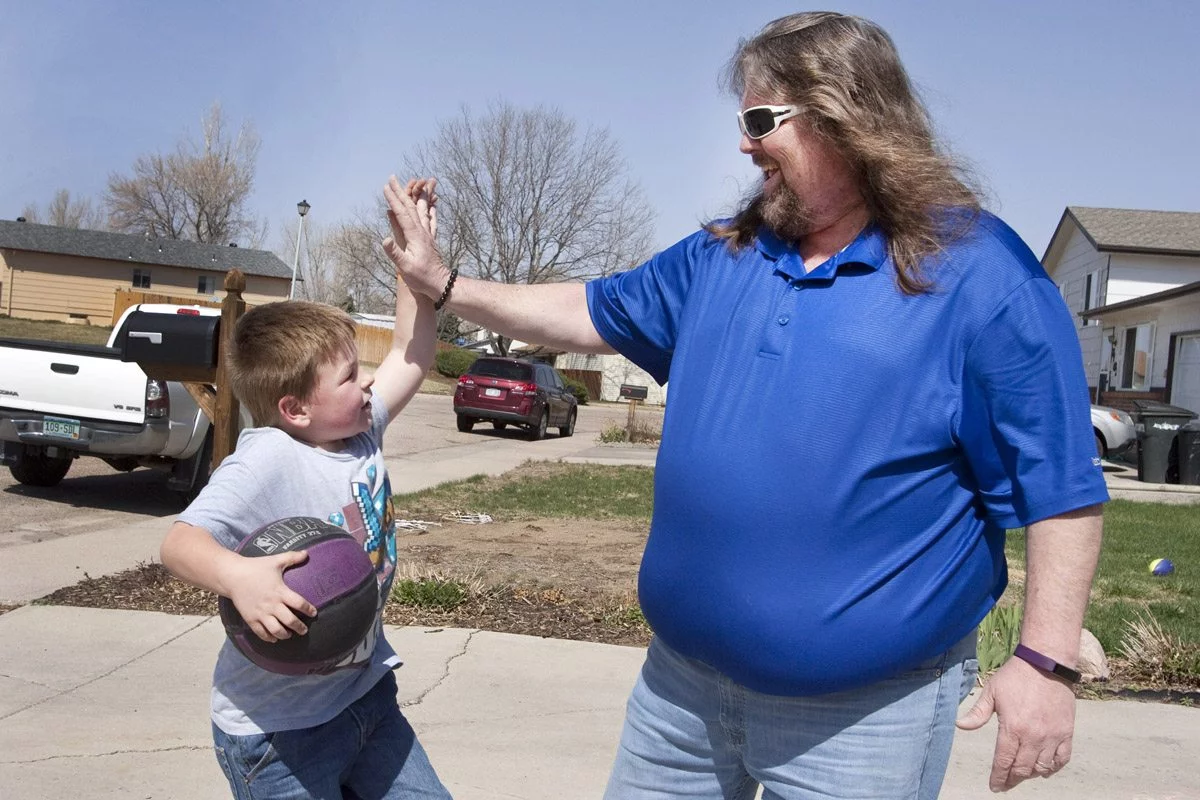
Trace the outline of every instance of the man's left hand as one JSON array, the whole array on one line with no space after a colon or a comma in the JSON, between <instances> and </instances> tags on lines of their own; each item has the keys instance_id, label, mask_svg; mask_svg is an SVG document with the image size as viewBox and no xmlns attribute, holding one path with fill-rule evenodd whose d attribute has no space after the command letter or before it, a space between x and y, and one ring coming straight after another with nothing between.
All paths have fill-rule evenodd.
<instances>
[{"instance_id":1,"label":"man's left hand","mask_svg":"<svg viewBox=\"0 0 1200 800\"><path fill-rule=\"evenodd\" d=\"M1007 791L1030 777L1049 777L1064 767L1071 757L1075 715L1075 698L1073 688L1065 681L1042 672L1017 658L1010 658L983 686L982 695L972 708L956 725L963 730L978 730L996 713L999 726L989 785L993 792Z\"/></svg>"}]
</instances>

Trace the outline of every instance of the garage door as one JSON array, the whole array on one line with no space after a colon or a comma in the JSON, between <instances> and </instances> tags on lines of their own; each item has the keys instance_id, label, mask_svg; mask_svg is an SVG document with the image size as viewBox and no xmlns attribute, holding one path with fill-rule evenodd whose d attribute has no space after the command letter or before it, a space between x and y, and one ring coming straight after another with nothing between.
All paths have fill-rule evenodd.
<instances>
[{"instance_id":1,"label":"garage door","mask_svg":"<svg viewBox=\"0 0 1200 800\"><path fill-rule=\"evenodd\" d=\"M1172 392L1171 403L1188 409L1200 414L1200 335L1189 335L1178 338L1172 381Z\"/></svg>"}]
</instances>

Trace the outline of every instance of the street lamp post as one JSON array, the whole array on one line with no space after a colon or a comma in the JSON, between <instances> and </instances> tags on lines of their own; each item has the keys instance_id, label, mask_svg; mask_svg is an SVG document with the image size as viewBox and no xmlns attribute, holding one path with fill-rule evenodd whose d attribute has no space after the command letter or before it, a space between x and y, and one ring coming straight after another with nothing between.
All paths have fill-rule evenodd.
<instances>
[{"instance_id":1,"label":"street lamp post","mask_svg":"<svg viewBox=\"0 0 1200 800\"><path fill-rule=\"evenodd\" d=\"M293 299L298 266L298 262L303 231L304 218L311 207L305 199L296 204L300 219L296 248L289 291L289 300Z\"/></svg>"}]
</instances>

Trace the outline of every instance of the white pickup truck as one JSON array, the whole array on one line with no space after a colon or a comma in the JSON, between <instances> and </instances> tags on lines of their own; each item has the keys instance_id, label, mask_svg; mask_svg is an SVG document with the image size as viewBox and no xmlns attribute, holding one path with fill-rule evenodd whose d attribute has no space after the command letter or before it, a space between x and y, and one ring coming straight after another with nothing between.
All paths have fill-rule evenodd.
<instances>
[{"instance_id":1,"label":"white pickup truck","mask_svg":"<svg viewBox=\"0 0 1200 800\"><path fill-rule=\"evenodd\" d=\"M169 471L168 487L185 494L193 494L207 482L212 445L209 420L182 384L150 379L137 363L122 361L120 345L127 333L148 338L154 334L126 330L135 311L155 314L220 315L219 308L140 303L123 312L105 346L8 339L0 339L0 463L7 465L17 482L35 486L53 486L63 479L77 456L96 456L118 470L127 471L143 466Z\"/></svg>"}]
</instances>

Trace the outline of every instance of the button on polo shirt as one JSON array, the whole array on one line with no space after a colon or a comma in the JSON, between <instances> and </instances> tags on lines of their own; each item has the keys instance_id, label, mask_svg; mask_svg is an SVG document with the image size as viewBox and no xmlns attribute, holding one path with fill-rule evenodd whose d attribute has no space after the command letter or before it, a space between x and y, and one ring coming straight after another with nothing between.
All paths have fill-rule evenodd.
<instances>
[{"instance_id":1,"label":"button on polo shirt","mask_svg":"<svg viewBox=\"0 0 1200 800\"><path fill-rule=\"evenodd\" d=\"M736 252L703 230L662 252L637 269L592 282L586 290L592 322L605 341L671 388L656 470L655 512L639 578L639 598L650 625L666 643L758 691L791 696L835 691L883 679L949 648L976 625L1005 587L1004 530L1107 499L1094 451L1086 386L1072 320L1034 256L1004 223L983 213L963 238L923 266L936 287L916 297L899 291L884 235L872 225L842 251L807 273L797 251L764 230L752 246Z\"/></svg>"}]
</instances>

